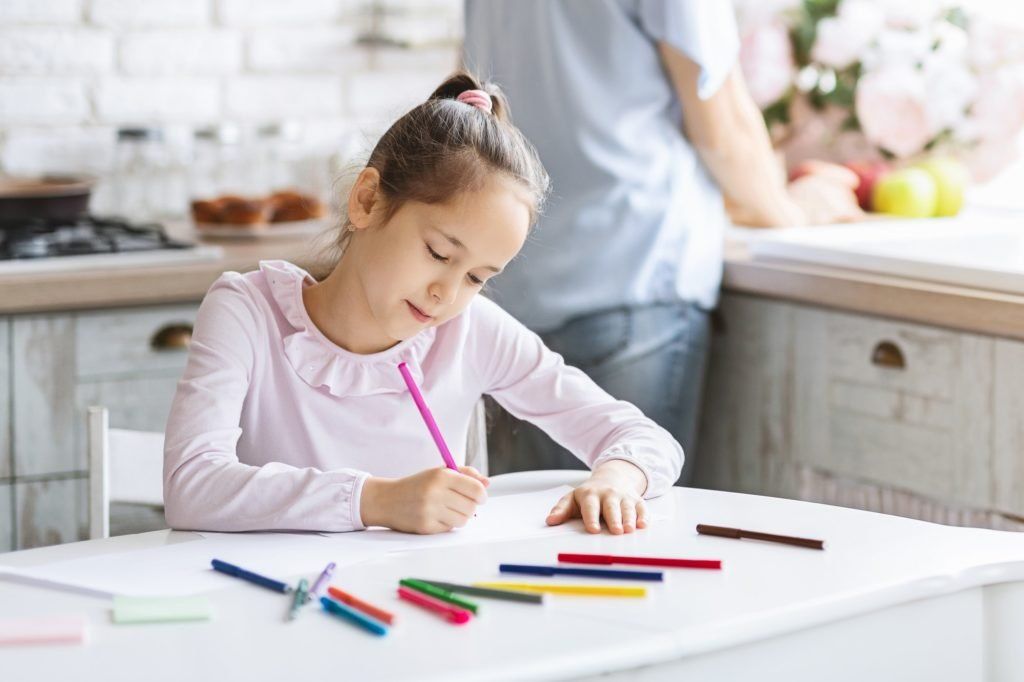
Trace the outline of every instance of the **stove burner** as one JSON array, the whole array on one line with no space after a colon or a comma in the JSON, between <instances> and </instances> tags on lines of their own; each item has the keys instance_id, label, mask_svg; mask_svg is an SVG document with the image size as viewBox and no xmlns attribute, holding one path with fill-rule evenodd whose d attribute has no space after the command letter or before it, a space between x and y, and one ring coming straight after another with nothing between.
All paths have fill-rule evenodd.
<instances>
[{"instance_id":1,"label":"stove burner","mask_svg":"<svg viewBox=\"0 0 1024 682\"><path fill-rule=\"evenodd\" d=\"M64 219L41 219L0 221L0 260L34 259L58 256L148 251L153 250L191 248L191 244L170 239L160 224L133 224L117 218L101 218L93 216L83 216L72 221Z\"/></svg>"}]
</instances>

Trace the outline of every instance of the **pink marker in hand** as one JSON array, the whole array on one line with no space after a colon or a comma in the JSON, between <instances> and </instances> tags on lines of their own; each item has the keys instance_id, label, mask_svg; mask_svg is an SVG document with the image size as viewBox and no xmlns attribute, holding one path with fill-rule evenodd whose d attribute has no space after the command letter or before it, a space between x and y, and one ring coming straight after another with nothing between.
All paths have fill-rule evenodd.
<instances>
[{"instance_id":1,"label":"pink marker in hand","mask_svg":"<svg viewBox=\"0 0 1024 682\"><path fill-rule=\"evenodd\" d=\"M455 472L459 470L446 444L435 420L405 362L399 364L398 368L431 435L447 467Z\"/></svg>"}]
</instances>

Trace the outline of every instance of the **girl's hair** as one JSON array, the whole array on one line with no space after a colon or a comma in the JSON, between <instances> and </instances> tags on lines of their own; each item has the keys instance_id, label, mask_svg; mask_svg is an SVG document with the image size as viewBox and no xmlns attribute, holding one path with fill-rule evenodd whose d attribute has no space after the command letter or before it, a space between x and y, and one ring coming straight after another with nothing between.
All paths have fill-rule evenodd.
<instances>
[{"instance_id":1,"label":"girl's hair","mask_svg":"<svg viewBox=\"0 0 1024 682\"><path fill-rule=\"evenodd\" d=\"M550 181L533 146L511 122L508 102L499 87L492 83L479 81L468 72L457 72L444 81L427 99L397 120L379 139L366 164L380 172L380 190L384 199L385 220L390 218L406 201L437 203L446 201L461 191L480 189L489 173L501 173L518 182L528 193L530 200L530 224L534 225L549 190ZM457 100L458 95L470 90L482 90L491 97L491 112ZM351 236L350 222L344 212L347 201L341 201L343 213L340 232L333 246L335 251L342 252Z\"/></svg>"}]
</instances>

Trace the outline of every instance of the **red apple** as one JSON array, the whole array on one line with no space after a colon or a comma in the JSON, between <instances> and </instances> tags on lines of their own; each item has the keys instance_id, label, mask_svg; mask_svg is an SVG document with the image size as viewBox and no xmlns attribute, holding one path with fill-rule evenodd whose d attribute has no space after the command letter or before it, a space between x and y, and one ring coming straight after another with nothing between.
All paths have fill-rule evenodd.
<instances>
[{"instance_id":1,"label":"red apple","mask_svg":"<svg viewBox=\"0 0 1024 682\"><path fill-rule=\"evenodd\" d=\"M888 164L882 161L853 161L843 164L858 176L859 182L856 191L858 202L861 208L866 211L873 211L872 199L874 186L879 179L891 170Z\"/></svg>"}]
</instances>

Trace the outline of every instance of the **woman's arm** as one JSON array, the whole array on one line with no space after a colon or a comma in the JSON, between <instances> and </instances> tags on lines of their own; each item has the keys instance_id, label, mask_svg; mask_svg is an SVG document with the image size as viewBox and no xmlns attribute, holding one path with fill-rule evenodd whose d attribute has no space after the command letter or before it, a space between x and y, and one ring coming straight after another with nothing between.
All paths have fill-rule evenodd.
<instances>
[{"instance_id":1,"label":"woman's arm","mask_svg":"<svg viewBox=\"0 0 1024 682\"><path fill-rule=\"evenodd\" d=\"M658 42L660 57L683 107L683 130L722 189L733 222L754 226L768 227L818 224L857 219L862 216L854 192L857 181L856 175L838 166L822 164L822 173L814 172L787 185L783 169L777 161L761 113L749 95L739 67L734 67L720 88L705 100L696 94L701 67L668 43Z\"/></svg>"}]
</instances>

